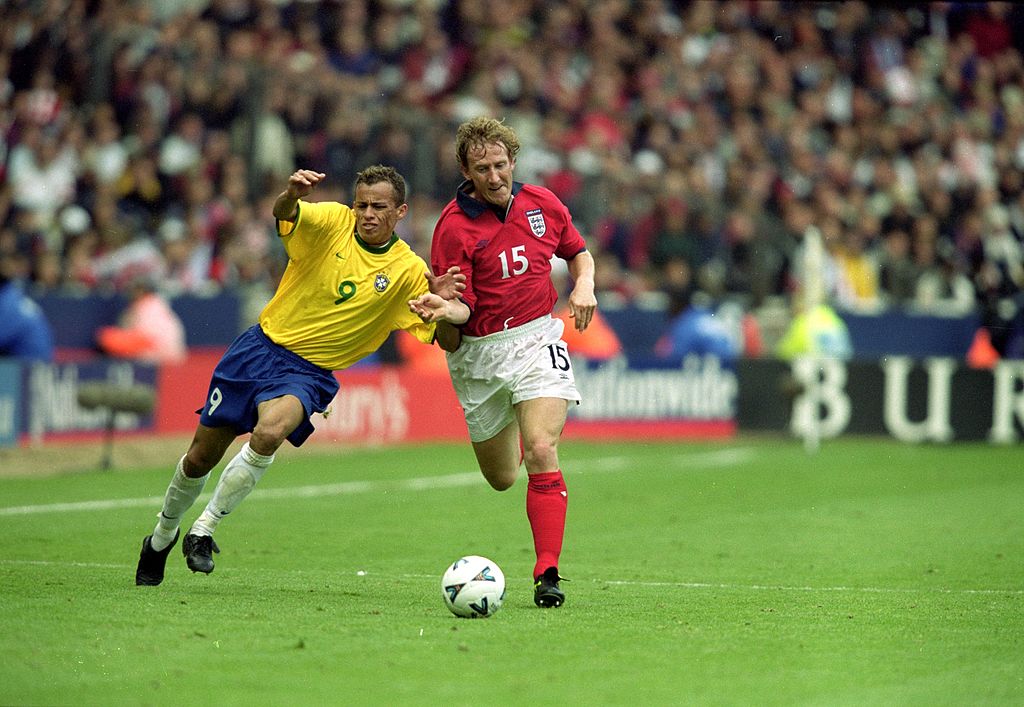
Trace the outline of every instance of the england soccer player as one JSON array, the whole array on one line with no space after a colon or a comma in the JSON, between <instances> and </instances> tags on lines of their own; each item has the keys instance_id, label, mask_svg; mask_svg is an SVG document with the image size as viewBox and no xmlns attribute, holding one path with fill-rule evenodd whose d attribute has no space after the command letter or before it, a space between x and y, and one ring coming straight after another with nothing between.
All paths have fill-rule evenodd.
<instances>
[{"instance_id":1,"label":"england soccer player","mask_svg":"<svg viewBox=\"0 0 1024 707\"><path fill-rule=\"evenodd\" d=\"M568 494L559 463L558 445L570 402L580 402L566 345L562 340L563 322L550 316L558 297L550 277L552 256L566 260L574 285L568 299L569 314L577 330L585 331L595 311L594 262L565 205L548 189L512 181L519 142L513 130L496 119L480 117L460 125L456 138L456 152L464 179L452 201L444 208L434 231L431 256L432 267L458 267L467 279L461 299L472 312L460 331L439 323L438 340L449 351L447 359L452 382L464 411L470 438L481 471L491 487L502 492L514 484L523 460L527 470L526 510L533 534L536 556L534 571L536 605L555 608L565 602L558 567L563 542ZM428 321L441 321L451 307L428 295L410 306Z\"/></svg>"}]
</instances>

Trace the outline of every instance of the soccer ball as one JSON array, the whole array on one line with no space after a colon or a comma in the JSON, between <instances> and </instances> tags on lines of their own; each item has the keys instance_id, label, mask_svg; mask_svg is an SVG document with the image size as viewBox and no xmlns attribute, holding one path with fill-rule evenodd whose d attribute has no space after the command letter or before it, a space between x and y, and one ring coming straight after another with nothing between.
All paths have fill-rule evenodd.
<instances>
[{"instance_id":1,"label":"soccer ball","mask_svg":"<svg viewBox=\"0 0 1024 707\"><path fill-rule=\"evenodd\" d=\"M448 567L443 576L441 583L442 594L446 605L452 613L459 617L468 618L484 618L494 615L502 605L505 595L505 579L503 573L496 563L484 557L471 555L459 558Z\"/></svg>"}]
</instances>

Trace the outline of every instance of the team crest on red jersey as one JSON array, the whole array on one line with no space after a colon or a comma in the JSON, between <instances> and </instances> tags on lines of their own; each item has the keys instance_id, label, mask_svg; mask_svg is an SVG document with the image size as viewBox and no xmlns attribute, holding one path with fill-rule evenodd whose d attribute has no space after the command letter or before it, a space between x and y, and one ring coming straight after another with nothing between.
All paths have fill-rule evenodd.
<instances>
[{"instance_id":1,"label":"team crest on red jersey","mask_svg":"<svg viewBox=\"0 0 1024 707\"><path fill-rule=\"evenodd\" d=\"M389 277L384 273L379 273L374 280L374 288L378 293L382 293L386 290L390 283Z\"/></svg>"},{"instance_id":2,"label":"team crest on red jersey","mask_svg":"<svg viewBox=\"0 0 1024 707\"><path fill-rule=\"evenodd\" d=\"M541 209L534 209L525 212L527 218L533 234L538 238L542 238L546 232L546 224Z\"/></svg>"}]
</instances>

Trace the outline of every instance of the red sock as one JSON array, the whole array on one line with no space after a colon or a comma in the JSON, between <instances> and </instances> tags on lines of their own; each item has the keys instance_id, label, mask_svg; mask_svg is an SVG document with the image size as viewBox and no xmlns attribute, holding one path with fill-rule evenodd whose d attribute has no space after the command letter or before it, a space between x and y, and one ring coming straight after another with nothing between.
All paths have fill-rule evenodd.
<instances>
[{"instance_id":1,"label":"red sock","mask_svg":"<svg viewBox=\"0 0 1024 707\"><path fill-rule=\"evenodd\" d=\"M561 471L556 471L529 475L526 500L527 515L531 526L537 558L533 576L536 577L550 567L557 567L562 547L567 507L567 491Z\"/></svg>"}]
</instances>

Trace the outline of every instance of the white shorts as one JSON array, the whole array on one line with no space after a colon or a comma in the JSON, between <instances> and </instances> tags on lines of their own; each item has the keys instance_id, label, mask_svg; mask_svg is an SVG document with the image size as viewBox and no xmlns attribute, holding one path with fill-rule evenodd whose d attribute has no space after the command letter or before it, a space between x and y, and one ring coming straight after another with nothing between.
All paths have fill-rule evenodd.
<instances>
[{"instance_id":1,"label":"white shorts","mask_svg":"<svg viewBox=\"0 0 1024 707\"><path fill-rule=\"evenodd\" d=\"M541 398L559 398L580 403L566 344L560 339L565 325L561 320L545 315L519 327L481 337L463 336L458 350L446 356L454 388L464 412L471 441L478 442L492 438L515 419L514 405L525 400Z\"/></svg>"}]
</instances>

